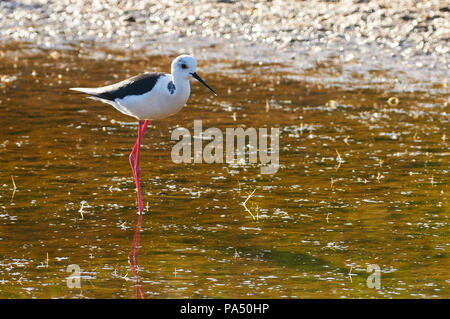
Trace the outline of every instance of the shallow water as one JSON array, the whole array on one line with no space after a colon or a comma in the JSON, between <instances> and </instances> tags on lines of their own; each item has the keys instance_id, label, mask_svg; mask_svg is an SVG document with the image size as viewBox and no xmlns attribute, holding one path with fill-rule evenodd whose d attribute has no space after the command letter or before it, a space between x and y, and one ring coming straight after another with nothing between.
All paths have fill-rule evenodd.
<instances>
[{"instance_id":1,"label":"shallow water","mask_svg":"<svg viewBox=\"0 0 450 319\"><path fill-rule=\"evenodd\" d=\"M256 64L216 61L225 68L207 74L207 61L201 60L198 72L220 95L216 97L198 83L192 83L192 93L187 107L175 116L151 123L145 135L141 161L143 198L146 206L139 252L140 278L147 297L172 298L196 297L243 298L450 298L449 243L449 94L438 93L446 90L405 92L366 88L348 89L329 82L326 73L322 81L307 82L308 77L285 72L282 65ZM128 263L128 255L137 218L136 192L127 157L136 139L137 122L108 106L67 90L75 86L98 86L113 83L144 71L162 70L168 72L172 57L145 58L116 52L99 52L96 57L79 50L41 52L12 46L3 48L0 66L0 298L134 298L135 286ZM227 127L278 127L280 131L280 168L275 175L262 175L257 164L174 164L171 160L171 133L178 125L193 131L194 120L203 120L203 128L218 127L224 132ZM81 288L69 288L67 267L73 263L81 267ZM370 288L368 265L378 265L380 272L380 288ZM242 204L254 190L246 206L258 219L253 219Z\"/></svg>"}]
</instances>

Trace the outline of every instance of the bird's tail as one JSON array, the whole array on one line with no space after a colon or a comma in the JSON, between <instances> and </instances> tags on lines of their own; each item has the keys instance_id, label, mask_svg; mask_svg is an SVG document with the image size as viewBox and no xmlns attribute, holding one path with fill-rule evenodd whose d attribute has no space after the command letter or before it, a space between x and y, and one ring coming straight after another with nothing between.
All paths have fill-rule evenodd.
<instances>
[{"instance_id":1,"label":"bird's tail","mask_svg":"<svg viewBox=\"0 0 450 319\"><path fill-rule=\"evenodd\" d=\"M98 91L94 88L70 88L70 90L71 90L84 93L92 95L95 95L97 92Z\"/></svg>"}]
</instances>

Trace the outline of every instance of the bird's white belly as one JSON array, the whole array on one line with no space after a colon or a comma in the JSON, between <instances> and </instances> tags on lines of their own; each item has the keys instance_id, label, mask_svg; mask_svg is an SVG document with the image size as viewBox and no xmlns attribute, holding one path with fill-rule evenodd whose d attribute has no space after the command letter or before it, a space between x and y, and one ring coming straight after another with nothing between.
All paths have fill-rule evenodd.
<instances>
[{"instance_id":1,"label":"bird's white belly","mask_svg":"<svg viewBox=\"0 0 450 319\"><path fill-rule=\"evenodd\" d=\"M122 99L116 99L114 103L118 104L116 108L123 113L133 116L141 120L159 119L167 117L176 113L186 104L189 96L189 92L185 92L179 91L174 94L170 94L168 90L165 87L165 81L161 81L163 82L150 92L140 95L128 96Z\"/></svg>"}]
</instances>

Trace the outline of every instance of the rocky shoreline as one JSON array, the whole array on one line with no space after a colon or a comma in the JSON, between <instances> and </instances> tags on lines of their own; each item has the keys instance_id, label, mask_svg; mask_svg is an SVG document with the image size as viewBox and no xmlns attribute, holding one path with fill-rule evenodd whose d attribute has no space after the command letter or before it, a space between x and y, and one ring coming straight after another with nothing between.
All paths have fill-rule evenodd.
<instances>
[{"instance_id":1,"label":"rocky shoreline","mask_svg":"<svg viewBox=\"0 0 450 319\"><path fill-rule=\"evenodd\" d=\"M200 0L193 2L184 0L163 2L151 0L130 1L110 0L99 1L81 0L20 0L22 1L0 1L0 38L3 43L10 41L28 42L31 46L43 49L72 49L81 45L133 51L144 50L147 55L171 54L194 51L202 59L243 60L255 63L284 63L288 70L311 80L318 79L335 83L352 83L381 84L385 81L399 83L409 89L437 86L446 89L450 59L450 9L447 1L438 0L428 1L369 1L359 0L337 1L235 1L231 0L213 1ZM383 76L373 76L374 70L383 72Z\"/></svg>"}]
</instances>

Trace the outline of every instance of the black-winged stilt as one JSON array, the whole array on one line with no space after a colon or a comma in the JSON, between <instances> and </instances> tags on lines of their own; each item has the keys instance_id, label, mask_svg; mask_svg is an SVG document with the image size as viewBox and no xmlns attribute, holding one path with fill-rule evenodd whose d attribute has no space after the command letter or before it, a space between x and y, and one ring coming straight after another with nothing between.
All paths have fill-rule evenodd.
<instances>
[{"instance_id":1,"label":"black-winged stilt","mask_svg":"<svg viewBox=\"0 0 450 319\"><path fill-rule=\"evenodd\" d=\"M139 215L135 234L129 256L129 260L133 273L137 279L137 248L139 241L139 235L144 207L141 194L139 157L142 138L148 124L149 120L165 118L180 111L187 101L190 95L190 78L192 77L196 79L217 95L215 91L204 81L200 77L196 72L197 62L192 56L186 55L182 55L174 59L171 66L171 74L159 73L144 73L115 84L97 88L70 88L73 90L88 94L90 98L106 103L110 104L123 113L138 119L138 136L129 158L130 163L137 189ZM140 290L141 297L144 297L143 291Z\"/></svg>"}]
</instances>

